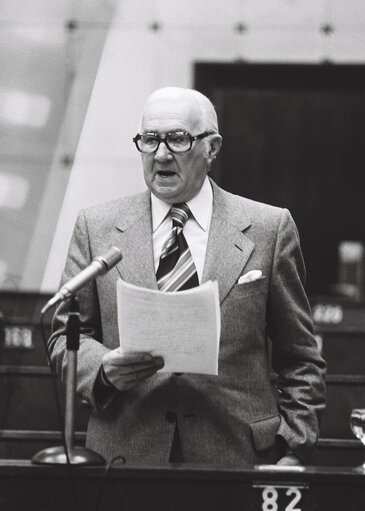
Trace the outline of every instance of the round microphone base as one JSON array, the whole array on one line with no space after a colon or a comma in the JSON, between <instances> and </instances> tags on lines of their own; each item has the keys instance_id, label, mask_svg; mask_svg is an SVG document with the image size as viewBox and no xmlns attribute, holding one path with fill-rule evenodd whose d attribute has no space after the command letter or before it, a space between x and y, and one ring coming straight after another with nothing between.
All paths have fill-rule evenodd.
<instances>
[{"instance_id":1,"label":"round microphone base","mask_svg":"<svg viewBox=\"0 0 365 511\"><path fill-rule=\"evenodd\" d=\"M69 460L72 465L105 465L106 463L104 458L96 452L81 446L75 446L68 450ZM63 446L58 446L45 449L35 454L31 460L31 463L38 464L64 465L68 463L67 457Z\"/></svg>"}]
</instances>

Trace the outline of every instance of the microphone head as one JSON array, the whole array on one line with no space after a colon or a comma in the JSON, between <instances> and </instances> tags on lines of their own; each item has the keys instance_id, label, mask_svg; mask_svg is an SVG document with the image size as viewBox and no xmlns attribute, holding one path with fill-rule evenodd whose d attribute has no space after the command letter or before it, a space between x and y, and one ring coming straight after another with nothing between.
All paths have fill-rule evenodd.
<instances>
[{"instance_id":1,"label":"microphone head","mask_svg":"<svg viewBox=\"0 0 365 511\"><path fill-rule=\"evenodd\" d=\"M95 258L88 267L87 267L65 284L61 288L46 304L41 311L41 315L44 315L47 310L75 293L89 281L94 279L98 276L106 273L118 263L122 259L122 255L119 249L116 246L112 247L104 254Z\"/></svg>"},{"instance_id":2,"label":"microphone head","mask_svg":"<svg viewBox=\"0 0 365 511\"><path fill-rule=\"evenodd\" d=\"M108 271L112 268L122 259L122 255L120 250L117 247L113 246L104 254L95 258L95 260L96 260L102 263L105 268L105 271Z\"/></svg>"}]
</instances>

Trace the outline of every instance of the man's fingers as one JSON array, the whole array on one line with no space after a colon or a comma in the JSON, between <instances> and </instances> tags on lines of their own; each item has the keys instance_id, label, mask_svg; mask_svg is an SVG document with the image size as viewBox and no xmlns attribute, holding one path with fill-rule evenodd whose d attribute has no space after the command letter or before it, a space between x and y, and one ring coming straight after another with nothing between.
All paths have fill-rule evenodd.
<instances>
[{"instance_id":1,"label":"man's fingers","mask_svg":"<svg viewBox=\"0 0 365 511\"><path fill-rule=\"evenodd\" d=\"M136 362L131 362L123 361L123 363L118 363L114 361L110 360L104 360L103 366L108 365L113 371L113 369L123 374L127 374L131 373L135 371L142 370L148 368L153 368L159 370L164 366L164 361L162 357L152 357L151 355L151 359L147 361L143 360Z\"/></svg>"},{"instance_id":2,"label":"man's fingers","mask_svg":"<svg viewBox=\"0 0 365 511\"><path fill-rule=\"evenodd\" d=\"M116 348L118 349L113 350L106 354L103 358L103 362L106 362L117 365L122 365L136 363L141 363L150 362L153 360L153 356L149 353L131 353L123 354L120 348Z\"/></svg>"},{"instance_id":3,"label":"man's fingers","mask_svg":"<svg viewBox=\"0 0 365 511\"><path fill-rule=\"evenodd\" d=\"M114 366L113 369L116 373L121 375L121 376L125 375L127 376L131 374L135 374L141 372L139 371L148 370L156 371L156 366L153 360L149 363L136 363L125 365Z\"/></svg>"},{"instance_id":4,"label":"man's fingers","mask_svg":"<svg viewBox=\"0 0 365 511\"><path fill-rule=\"evenodd\" d=\"M137 363L152 362L154 357L149 353L144 353L132 352L134 353L129 353L122 355L123 364L124 363L128 364L131 363Z\"/></svg>"},{"instance_id":5,"label":"man's fingers","mask_svg":"<svg viewBox=\"0 0 365 511\"><path fill-rule=\"evenodd\" d=\"M118 349L113 350L106 354L103 358L103 364L107 363L113 365L119 366L123 366L133 364L149 364L152 366L154 363L159 369L163 367L163 358L158 356L154 356L149 353L131 353L123 354L119 347Z\"/></svg>"},{"instance_id":6,"label":"man's fingers","mask_svg":"<svg viewBox=\"0 0 365 511\"><path fill-rule=\"evenodd\" d=\"M104 362L104 372L109 381L120 390L125 390L139 383L140 381L153 375L165 365L162 357L152 357L151 361L147 363L131 363L126 365L112 364L108 362Z\"/></svg>"}]
</instances>

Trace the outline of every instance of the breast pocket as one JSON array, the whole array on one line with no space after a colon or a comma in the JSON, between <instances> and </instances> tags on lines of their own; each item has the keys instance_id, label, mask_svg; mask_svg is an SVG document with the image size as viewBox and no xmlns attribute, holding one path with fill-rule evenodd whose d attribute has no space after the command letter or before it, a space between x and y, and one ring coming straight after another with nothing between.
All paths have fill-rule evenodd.
<instances>
[{"instance_id":1,"label":"breast pocket","mask_svg":"<svg viewBox=\"0 0 365 511\"><path fill-rule=\"evenodd\" d=\"M251 282L236 284L232 289L229 295L229 299L243 299L247 297L251 296L265 292L266 286L267 284L265 276Z\"/></svg>"}]
</instances>

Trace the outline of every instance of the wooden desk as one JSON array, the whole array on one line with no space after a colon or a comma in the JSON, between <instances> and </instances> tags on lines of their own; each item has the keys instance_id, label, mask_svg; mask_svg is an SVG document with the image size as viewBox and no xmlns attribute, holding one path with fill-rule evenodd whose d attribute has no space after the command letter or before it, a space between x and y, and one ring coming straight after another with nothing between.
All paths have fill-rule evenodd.
<instances>
[{"instance_id":1,"label":"wooden desk","mask_svg":"<svg viewBox=\"0 0 365 511\"><path fill-rule=\"evenodd\" d=\"M185 464L181 465L145 466L127 464L116 466L110 470L105 485L100 509L111 511L171 511L291 511L363 511L365 507L365 475L349 468L308 467L301 472L250 467L229 468L214 466ZM41 511L70 511L74 510L71 484L66 466L34 466L29 461L15 460L1 460L0 465L0 511L36 510ZM72 478L79 501L79 511L94 511L100 485L105 469L98 467L74 467L72 469Z\"/></svg>"}]
</instances>

